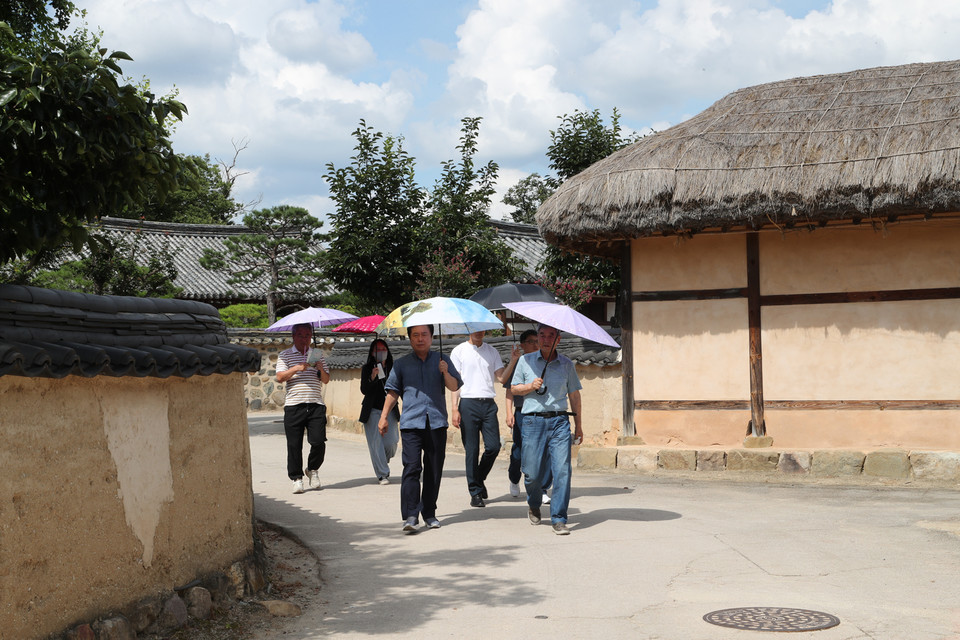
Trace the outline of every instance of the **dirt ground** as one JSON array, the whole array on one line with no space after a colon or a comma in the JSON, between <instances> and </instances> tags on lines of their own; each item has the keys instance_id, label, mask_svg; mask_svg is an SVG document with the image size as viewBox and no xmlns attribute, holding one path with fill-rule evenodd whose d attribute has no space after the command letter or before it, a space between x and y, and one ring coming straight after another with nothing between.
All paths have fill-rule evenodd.
<instances>
[{"instance_id":1,"label":"dirt ground","mask_svg":"<svg viewBox=\"0 0 960 640\"><path fill-rule=\"evenodd\" d=\"M254 597L235 602L227 609L215 607L210 620L202 621L192 620L189 625L169 634L151 636L148 640L242 640L255 638L266 630L282 630L293 618L274 617L262 606L255 603L261 600L281 600L298 605L302 611L321 603L320 596L321 582L319 561L306 547L267 524L257 521L257 527L266 554L268 587Z\"/></svg>"}]
</instances>

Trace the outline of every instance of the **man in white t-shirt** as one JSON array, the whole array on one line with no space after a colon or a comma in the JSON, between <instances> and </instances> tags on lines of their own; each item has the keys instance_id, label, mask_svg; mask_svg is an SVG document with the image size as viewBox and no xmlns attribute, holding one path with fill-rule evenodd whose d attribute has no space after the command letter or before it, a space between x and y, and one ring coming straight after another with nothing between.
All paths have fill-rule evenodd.
<instances>
[{"instance_id":1,"label":"man in white t-shirt","mask_svg":"<svg viewBox=\"0 0 960 640\"><path fill-rule=\"evenodd\" d=\"M284 407L284 428L287 446L287 475L293 482L293 492L297 494L304 492L303 477L306 472L310 487L320 489L318 470L324 460L326 435L326 411L323 399L321 383L328 384L330 379L329 371L322 354L316 349L317 356L315 361L310 361L313 327L309 324L299 324L294 326L292 333L293 346L277 355L276 382L286 384L286 393ZM310 447L306 468L304 468L302 453L304 430Z\"/></svg>"},{"instance_id":2,"label":"man in white t-shirt","mask_svg":"<svg viewBox=\"0 0 960 640\"><path fill-rule=\"evenodd\" d=\"M451 421L454 427L459 428L465 452L466 476L471 506L484 507L487 496L485 481L500 450L500 438L494 382L506 383L502 358L493 346L483 342L485 331L470 333L469 339L452 350L450 358L463 380L463 386L453 393ZM517 346L512 353L511 371L521 352ZM481 457L479 453L481 436L485 450Z\"/></svg>"}]
</instances>

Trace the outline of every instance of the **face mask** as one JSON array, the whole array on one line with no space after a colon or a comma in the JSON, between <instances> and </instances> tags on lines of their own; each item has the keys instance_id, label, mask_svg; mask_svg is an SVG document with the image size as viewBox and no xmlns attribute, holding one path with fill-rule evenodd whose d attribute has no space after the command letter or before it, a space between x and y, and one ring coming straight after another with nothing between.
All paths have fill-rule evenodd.
<instances>
[{"instance_id":1,"label":"face mask","mask_svg":"<svg viewBox=\"0 0 960 640\"><path fill-rule=\"evenodd\" d=\"M374 355L375 355L375 360L380 363L386 362L385 361L387 357L387 352L380 351L376 351Z\"/></svg>"}]
</instances>

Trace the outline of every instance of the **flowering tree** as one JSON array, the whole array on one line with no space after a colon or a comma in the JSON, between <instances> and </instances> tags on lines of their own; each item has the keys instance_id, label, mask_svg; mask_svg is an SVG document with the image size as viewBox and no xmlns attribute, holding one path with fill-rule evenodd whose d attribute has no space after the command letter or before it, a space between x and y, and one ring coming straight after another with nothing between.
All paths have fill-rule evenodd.
<instances>
[{"instance_id":1,"label":"flowering tree","mask_svg":"<svg viewBox=\"0 0 960 640\"><path fill-rule=\"evenodd\" d=\"M534 282L549 291L556 297L559 303L564 304L572 308L577 309L590 302L596 291L593 287L591 280L576 277L569 278L541 279Z\"/></svg>"},{"instance_id":2,"label":"flowering tree","mask_svg":"<svg viewBox=\"0 0 960 640\"><path fill-rule=\"evenodd\" d=\"M431 253L431 258L422 265L422 273L414 293L415 298L420 299L438 296L457 297L467 297L475 291L478 272L472 270L473 264L462 250L449 260L446 259L442 250L438 248Z\"/></svg>"}]
</instances>

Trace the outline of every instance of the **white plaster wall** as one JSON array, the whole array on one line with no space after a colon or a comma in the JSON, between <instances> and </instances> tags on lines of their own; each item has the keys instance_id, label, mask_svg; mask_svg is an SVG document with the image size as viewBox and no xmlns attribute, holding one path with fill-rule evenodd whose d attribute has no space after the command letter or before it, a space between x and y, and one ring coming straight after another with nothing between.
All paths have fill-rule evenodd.
<instances>
[{"instance_id":1,"label":"white plaster wall","mask_svg":"<svg viewBox=\"0 0 960 640\"><path fill-rule=\"evenodd\" d=\"M766 233L760 234L761 291L762 295L826 292L838 292L953 287L960 286L960 223L948 221L929 221L888 225L882 230L875 230L868 224L851 227L817 230L813 232Z\"/></svg>"},{"instance_id":2,"label":"white plaster wall","mask_svg":"<svg viewBox=\"0 0 960 640\"><path fill-rule=\"evenodd\" d=\"M935 300L766 307L762 311L762 327L764 396L767 400L955 400L960 396L960 300Z\"/></svg>"},{"instance_id":3,"label":"white plaster wall","mask_svg":"<svg viewBox=\"0 0 960 640\"><path fill-rule=\"evenodd\" d=\"M737 288L746 286L746 236L741 234L724 235L696 235L689 239L673 237L667 238L644 238L633 241L631 262L633 291L658 291Z\"/></svg>"},{"instance_id":4,"label":"white plaster wall","mask_svg":"<svg viewBox=\"0 0 960 640\"><path fill-rule=\"evenodd\" d=\"M650 302L637 302L633 304L634 395L636 400L741 400L749 398L747 303L745 299L723 300Z\"/></svg>"}]
</instances>

